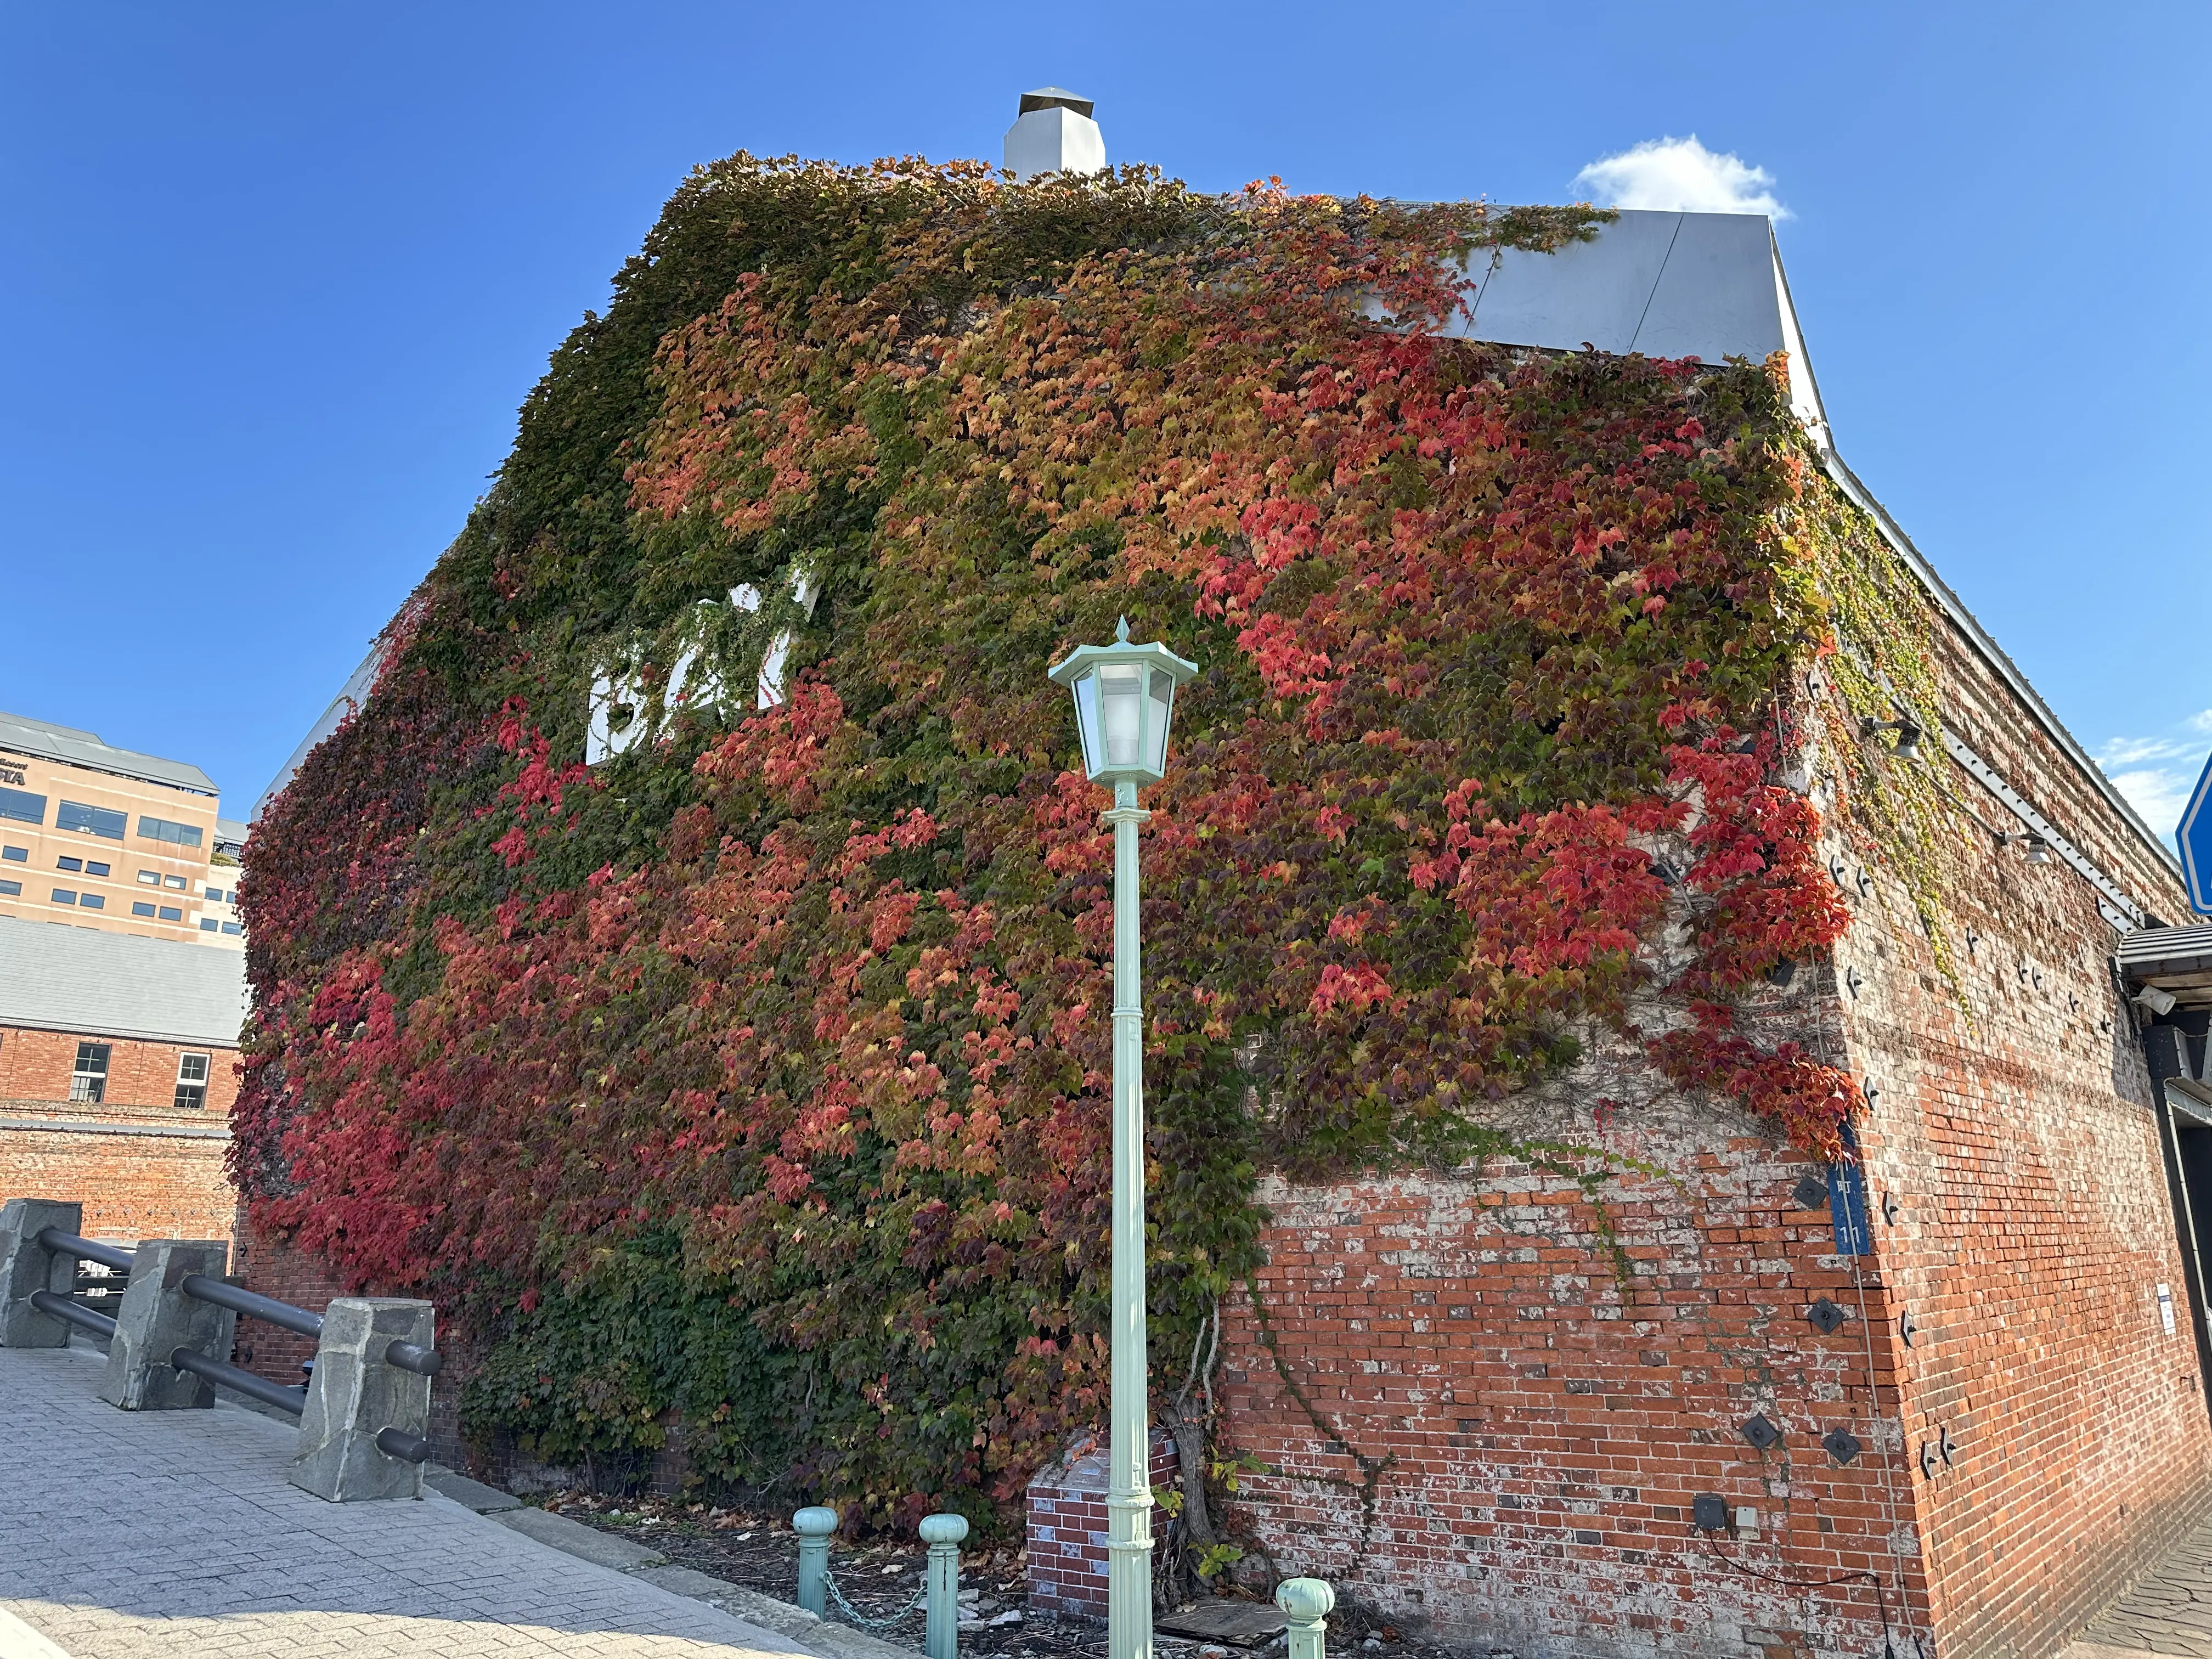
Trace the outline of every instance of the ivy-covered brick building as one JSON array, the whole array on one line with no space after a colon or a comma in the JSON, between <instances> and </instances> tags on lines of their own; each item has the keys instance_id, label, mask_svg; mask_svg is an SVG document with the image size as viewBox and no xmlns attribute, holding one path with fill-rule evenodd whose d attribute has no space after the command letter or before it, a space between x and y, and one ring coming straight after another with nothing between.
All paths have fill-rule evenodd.
<instances>
[{"instance_id":1,"label":"ivy-covered brick building","mask_svg":"<svg viewBox=\"0 0 2212 1659\"><path fill-rule=\"evenodd\" d=\"M1191 1455L1159 1555L1165 1594L1299 1571L1449 1638L1548 1654L2051 1650L2212 1497L2196 1296L2163 1159L2173 1122L2112 952L2181 908L2172 862L1836 455L1763 222L1190 192L1144 169L1014 183L975 163L846 168L738 156L696 171L532 393L495 486L379 642L353 705L260 815L242 884L256 1003L233 1152L254 1231L246 1270L429 1292L463 1343L453 1426L483 1455L819 1498L884 1528L949 1504L1003 1532L1022 1528L1025 1488L1103 1416L1109 855L1050 664L1119 617L1199 665L1146 835L1156 1404Z\"/></svg>"}]
</instances>

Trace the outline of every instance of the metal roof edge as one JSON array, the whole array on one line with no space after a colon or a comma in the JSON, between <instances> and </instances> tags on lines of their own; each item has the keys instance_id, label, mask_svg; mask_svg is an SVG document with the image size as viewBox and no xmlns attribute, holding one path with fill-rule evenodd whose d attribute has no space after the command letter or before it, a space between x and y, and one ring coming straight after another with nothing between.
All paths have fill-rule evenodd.
<instances>
[{"instance_id":1,"label":"metal roof edge","mask_svg":"<svg viewBox=\"0 0 2212 1659\"><path fill-rule=\"evenodd\" d=\"M2153 830L2069 731L2014 663L1975 618L1901 527L1846 464L1832 444L1816 442L1816 449L1829 476L1850 500L1869 514L1890 544L1960 633L2021 701L2032 716L2167 870L2179 877L2181 869L2177 852Z\"/></svg>"},{"instance_id":2,"label":"metal roof edge","mask_svg":"<svg viewBox=\"0 0 2212 1659\"><path fill-rule=\"evenodd\" d=\"M59 1035L169 1044L191 1048L240 1048L246 1015L241 1010L240 1031L228 1037L144 1029L125 1029L112 1024L86 1024L33 1018L2 1019L0 1024L8 1030L50 1032Z\"/></svg>"}]
</instances>

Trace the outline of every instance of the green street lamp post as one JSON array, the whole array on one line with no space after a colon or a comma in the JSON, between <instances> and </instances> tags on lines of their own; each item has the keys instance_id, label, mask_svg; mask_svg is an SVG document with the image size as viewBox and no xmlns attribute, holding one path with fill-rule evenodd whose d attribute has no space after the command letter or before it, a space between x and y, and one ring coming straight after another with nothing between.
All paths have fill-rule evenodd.
<instances>
[{"instance_id":1,"label":"green street lamp post","mask_svg":"<svg viewBox=\"0 0 2212 1659\"><path fill-rule=\"evenodd\" d=\"M1149 1659L1152 1653L1151 1511L1144 1198L1143 1036L1140 993L1138 826L1150 816L1137 805L1138 787L1163 778L1176 690L1198 670L1158 643L1131 645L1124 617L1113 646L1080 646L1049 673L1073 692L1088 778L1113 787L1115 804L1102 816L1115 832L1115 964L1113 1006L1111 1413L1108 1508L1109 1659Z\"/></svg>"}]
</instances>

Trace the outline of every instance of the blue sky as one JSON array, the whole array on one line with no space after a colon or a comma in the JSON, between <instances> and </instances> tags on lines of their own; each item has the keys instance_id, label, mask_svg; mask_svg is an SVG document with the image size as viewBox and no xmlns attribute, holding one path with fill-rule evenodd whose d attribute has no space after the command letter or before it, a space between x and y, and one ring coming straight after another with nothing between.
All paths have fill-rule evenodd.
<instances>
[{"instance_id":1,"label":"blue sky","mask_svg":"<svg viewBox=\"0 0 2212 1659\"><path fill-rule=\"evenodd\" d=\"M1782 248L1840 448L2059 712L2165 829L2212 740L2212 667L2197 640L2212 601L2203 282L2212 10L2200 6L1425 6L1395 14L1294 4L1054 6L410 4L14 6L0 13L0 276L9 326L0 407L0 565L8 605L0 706L204 766L235 811L248 805L461 521L510 443L519 401L690 165L741 148L862 161L890 153L995 156L1019 90L1054 82L1095 97L1109 152L1220 190L1273 173L1297 190L1522 201L1692 182L1780 204ZM1623 170L1583 171L1649 142L1696 135L1711 162L1679 148Z\"/></svg>"}]
</instances>

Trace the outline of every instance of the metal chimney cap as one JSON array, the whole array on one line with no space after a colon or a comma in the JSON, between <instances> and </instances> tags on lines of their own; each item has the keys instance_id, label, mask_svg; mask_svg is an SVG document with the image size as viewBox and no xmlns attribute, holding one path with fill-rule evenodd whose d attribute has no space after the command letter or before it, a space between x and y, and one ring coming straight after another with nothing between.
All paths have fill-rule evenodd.
<instances>
[{"instance_id":1,"label":"metal chimney cap","mask_svg":"<svg viewBox=\"0 0 2212 1659\"><path fill-rule=\"evenodd\" d=\"M1058 87L1047 87L1028 92L1021 95L1018 114L1025 114L1056 107L1066 107L1085 118L1091 118L1094 109L1094 101Z\"/></svg>"}]
</instances>

